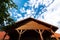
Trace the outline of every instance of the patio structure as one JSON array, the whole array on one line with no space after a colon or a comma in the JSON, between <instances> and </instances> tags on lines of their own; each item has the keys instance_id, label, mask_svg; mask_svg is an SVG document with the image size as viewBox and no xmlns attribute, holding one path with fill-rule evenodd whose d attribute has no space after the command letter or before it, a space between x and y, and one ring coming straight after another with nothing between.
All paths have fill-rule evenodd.
<instances>
[{"instance_id":1,"label":"patio structure","mask_svg":"<svg viewBox=\"0 0 60 40\"><path fill-rule=\"evenodd\" d=\"M28 30L33 30L37 32L40 36L41 39L39 40L46 40L44 38L48 37L52 37L50 36L55 33L55 32L58 28L54 26L44 22L31 18L26 18L28 19L25 19L16 23L17 26L18 24L18 27L14 29L16 29L18 31L19 35L19 39L17 40L20 40L21 37L23 33L24 33ZM58 38L54 35L56 38L58 40Z\"/></svg>"}]
</instances>

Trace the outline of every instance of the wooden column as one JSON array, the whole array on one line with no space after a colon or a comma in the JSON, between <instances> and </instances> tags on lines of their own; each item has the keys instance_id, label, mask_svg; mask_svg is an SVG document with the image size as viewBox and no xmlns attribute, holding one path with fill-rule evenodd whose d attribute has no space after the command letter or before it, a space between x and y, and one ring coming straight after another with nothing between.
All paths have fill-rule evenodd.
<instances>
[{"instance_id":1,"label":"wooden column","mask_svg":"<svg viewBox=\"0 0 60 40\"><path fill-rule=\"evenodd\" d=\"M22 32L22 29L19 33L19 39L17 40L20 40Z\"/></svg>"},{"instance_id":2,"label":"wooden column","mask_svg":"<svg viewBox=\"0 0 60 40\"><path fill-rule=\"evenodd\" d=\"M22 31L24 30L20 30L20 31L16 29L19 34L19 36L18 40L20 40L22 34L26 31L28 30L26 30Z\"/></svg>"},{"instance_id":3,"label":"wooden column","mask_svg":"<svg viewBox=\"0 0 60 40\"><path fill-rule=\"evenodd\" d=\"M41 40L43 40L42 32L39 30L39 35L40 33Z\"/></svg>"},{"instance_id":4,"label":"wooden column","mask_svg":"<svg viewBox=\"0 0 60 40\"><path fill-rule=\"evenodd\" d=\"M19 36L18 40L20 40L22 32L22 29L21 31L17 29L16 29L19 34Z\"/></svg>"}]
</instances>

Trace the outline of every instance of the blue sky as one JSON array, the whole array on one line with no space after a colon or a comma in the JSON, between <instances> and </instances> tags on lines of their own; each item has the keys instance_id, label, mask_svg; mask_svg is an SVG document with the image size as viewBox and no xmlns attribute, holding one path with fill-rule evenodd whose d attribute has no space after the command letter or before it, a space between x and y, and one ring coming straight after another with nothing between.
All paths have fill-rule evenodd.
<instances>
[{"instance_id":1,"label":"blue sky","mask_svg":"<svg viewBox=\"0 0 60 40\"><path fill-rule=\"evenodd\" d=\"M59 28L57 31L57 33L60 33L60 18L59 19L60 15L60 10L59 12L60 8L60 1L58 0L13 0L16 4L18 7L18 9L17 10L13 8L14 9L11 8L9 12L10 12L11 19L12 17L15 21L19 21L29 17L35 18L35 19L43 21L56 26Z\"/></svg>"}]
</instances>

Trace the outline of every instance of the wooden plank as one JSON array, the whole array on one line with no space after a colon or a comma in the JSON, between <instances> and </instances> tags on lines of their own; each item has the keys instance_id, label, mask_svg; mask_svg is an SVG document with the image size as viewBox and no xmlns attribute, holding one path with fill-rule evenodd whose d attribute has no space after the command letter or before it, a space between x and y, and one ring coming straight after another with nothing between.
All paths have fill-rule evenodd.
<instances>
[{"instance_id":1,"label":"wooden plank","mask_svg":"<svg viewBox=\"0 0 60 40\"><path fill-rule=\"evenodd\" d=\"M54 34L54 35L57 40L59 40L58 36L57 38L53 30L50 31Z\"/></svg>"},{"instance_id":2,"label":"wooden plank","mask_svg":"<svg viewBox=\"0 0 60 40\"><path fill-rule=\"evenodd\" d=\"M43 40L42 32L39 30L40 35L41 39L42 40Z\"/></svg>"}]
</instances>

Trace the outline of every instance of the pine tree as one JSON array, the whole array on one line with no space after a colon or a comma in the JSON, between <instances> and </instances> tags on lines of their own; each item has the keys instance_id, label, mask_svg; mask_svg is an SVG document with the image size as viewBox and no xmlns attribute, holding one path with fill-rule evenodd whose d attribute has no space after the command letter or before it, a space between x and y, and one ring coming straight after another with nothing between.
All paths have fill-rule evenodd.
<instances>
[{"instance_id":1,"label":"pine tree","mask_svg":"<svg viewBox=\"0 0 60 40\"><path fill-rule=\"evenodd\" d=\"M14 2L12 1L14 0L0 0L0 28L4 26L6 26L6 24L12 24L14 22L12 18L10 18L10 14L8 10L11 8L17 8L17 4L16 6Z\"/></svg>"}]
</instances>

